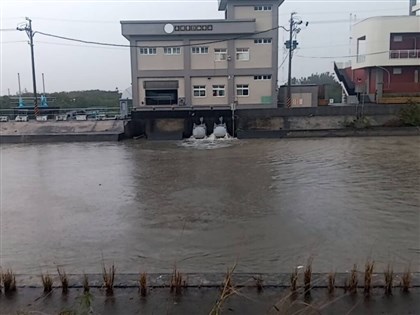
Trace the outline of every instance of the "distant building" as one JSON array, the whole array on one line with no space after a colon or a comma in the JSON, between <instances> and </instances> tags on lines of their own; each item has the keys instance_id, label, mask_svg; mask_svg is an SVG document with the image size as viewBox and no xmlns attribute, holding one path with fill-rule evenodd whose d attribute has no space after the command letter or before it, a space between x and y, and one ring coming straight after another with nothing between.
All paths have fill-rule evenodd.
<instances>
[{"instance_id":1,"label":"distant building","mask_svg":"<svg viewBox=\"0 0 420 315\"><path fill-rule=\"evenodd\" d=\"M328 101L325 98L325 86L321 85L311 84L301 84L297 85L291 85L291 100L290 107L294 108L297 107L315 107L321 105L327 105ZM279 107L286 107L287 99L287 85L283 85L279 87L278 100Z\"/></svg>"},{"instance_id":2,"label":"distant building","mask_svg":"<svg viewBox=\"0 0 420 315\"><path fill-rule=\"evenodd\" d=\"M131 46L131 61L133 108L164 105L176 106L213 107L225 107L236 103L238 108L264 108L277 107L278 37L278 8L284 0L219 0L219 10L225 11L225 19L215 20L137 21L121 21L122 35L128 39Z\"/></svg>"},{"instance_id":3,"label":"distant building","mask_svg":"<svg viewBox=\"0 0 420 315\"><path fill-rule=\"evenodd\" d=\"M420 16L383 16L368 18L354 25L352 31L352 59L351 63L335 65L335 71L344 88L349 100L363 102L368 101L381 103L394 102L406 102L409 97L420 97Z\"/></svg>"},{"instance_id":4,"label":"distant building","mask_svg":"<svg viewBox=\"0 0 420 315\"><path fill-rule=\"evenodd\" d=\"M410 0L410 15L416 16L416 12L419 12L420 10L420 3L417 3L417 0Z\"/></svg>"}]
</instances>

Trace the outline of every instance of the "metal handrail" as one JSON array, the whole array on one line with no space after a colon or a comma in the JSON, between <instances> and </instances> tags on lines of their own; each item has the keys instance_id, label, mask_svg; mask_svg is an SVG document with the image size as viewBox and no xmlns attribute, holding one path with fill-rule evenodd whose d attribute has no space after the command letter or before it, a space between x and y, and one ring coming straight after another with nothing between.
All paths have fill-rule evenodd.
<instances>
[{"instance_id":1,"label":"metal handrail","mask_svg":"<svg viewBox=\"0 0 420 315\"><path fill-rule=\"evenodd\" d=\"M404 50L390 50L390 58L393 59L411 59L420 58L420 49L406 49Z\"/></svg>"}]
</instances>

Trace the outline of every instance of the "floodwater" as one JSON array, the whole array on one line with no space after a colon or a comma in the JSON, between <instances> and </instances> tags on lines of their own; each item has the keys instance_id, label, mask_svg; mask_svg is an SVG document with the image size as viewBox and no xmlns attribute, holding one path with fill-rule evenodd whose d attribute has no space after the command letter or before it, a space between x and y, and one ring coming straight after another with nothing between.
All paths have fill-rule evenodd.
<instances>
[{"instance_id":1,"label":"floodwater","mask_svg":"<svg viewBox=\"0 0 420 315\"><path fill-rule=\"evenodd\" d=\"M409 263L413 271L420 271L420 142L418 137L388 137L384 138L347 138L279 140L239 140L164 142L129 141L120 143L74 143L1 146L1 265L5 268L12 267L17 273L36 274L47 270L54 271L56 265L65 266L67 273L100 273L102 261L114 263L119 273L169 272L176 263L182 272L224 272L227 266L238 263L237 272L289 272L293 266L305 264L308 257L314 256L314 272L347 271L356 263L362 269L367 259L372 258L380 269L390 262L396 271L402 271Z\"/></svg>"}]
</instances>

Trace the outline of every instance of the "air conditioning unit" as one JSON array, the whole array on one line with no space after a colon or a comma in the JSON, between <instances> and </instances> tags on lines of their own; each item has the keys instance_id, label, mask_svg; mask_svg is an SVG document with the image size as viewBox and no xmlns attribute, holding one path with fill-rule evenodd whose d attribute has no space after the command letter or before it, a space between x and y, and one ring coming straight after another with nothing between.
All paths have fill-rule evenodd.
<instances>
[{"instance_id":1,"label":"air conditioning unit","mask_svg":"<svg viewBox=\"0 0 420 315\"><path fill-rule=\"evenodd\" d=\"M184 106L185 104L185 98L184 97L180 97L179 99L178 97L178 105L180 106Z\"/></svg>"}]
</instances>

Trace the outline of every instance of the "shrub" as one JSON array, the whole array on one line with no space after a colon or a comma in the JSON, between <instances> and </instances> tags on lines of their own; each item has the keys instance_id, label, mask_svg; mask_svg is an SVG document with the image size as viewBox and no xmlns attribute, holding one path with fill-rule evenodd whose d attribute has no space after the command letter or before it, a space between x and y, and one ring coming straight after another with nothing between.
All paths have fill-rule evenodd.
<instances>
[{"instance_id":1,"label":"shrub","mask_svg":"<svg viewBox=\"0 0 420 315\"><path fill-rule=\"evenodd\" d=\"M420 126L420 104L417 104L413 102L412 101L409 105L405 106L400 110L399 114L399 118L404 125L409 126Z\"/></svg>"}]
</instances>

